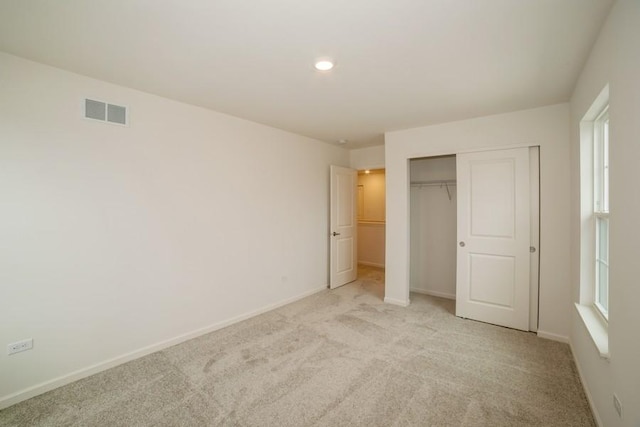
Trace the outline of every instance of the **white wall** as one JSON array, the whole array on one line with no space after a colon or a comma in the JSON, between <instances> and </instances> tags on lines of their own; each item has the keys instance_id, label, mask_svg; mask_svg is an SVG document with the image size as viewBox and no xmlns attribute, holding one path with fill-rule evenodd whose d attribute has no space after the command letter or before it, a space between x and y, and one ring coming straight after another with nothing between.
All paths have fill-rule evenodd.
<instances>
[{"instance_id":1,"label":"white wall","mask_svg":"<svg viewBox=\"0 0 640 427\"><path fill-rule=\"evenodd\" d=\"M410 161L410 178L412 182L423 181L446 180L456 180L456 157L452 155L451 156L433 157L414 159Z\"/></svg>"},{"instance_id":2,"label":"white wall","mask_svg":"<svg viewBox=\"0 0 640 427\"><path fill-rule=\"evenodd\" d=\"M358 149L354 149L350 151L350 164L351 168L359 170L372 169L380 169L385 167L385 149L383 145Z\"/></svg>"},{"instance_id":3,"label":"white wall","mask_svg":"<svg viewBox=\"0 0 640 427\"><path fill-rule=\"evenodd\" d=\"M638 195L640 148L639 140L640 132L640 53L640 2L633 0L619 0L614 6L606 22L577 83L571 101L571 170L572 174L571 223L571 282L573 287L572 298L574 302L579 302L580 278L580 152L579 125L582 118L603 87L608 83L610 92L610 222L610 257L609 322L608 326L610 361L602 359L576 311L572 310L571 344L584 384L600 425L609 427L640 426L640 311L637 306L640 301L640 264L637 259L640 252L640 199ZM619 418L612 403L614 393L621 399L623 407L623 419Z\"/></svg>"},{"instance_id":4,"label":"white wall","mask_svg":"<svg viewBox=\"0 0 640 427\"><path fill-rule=\"evenodd\" d=\"M358 222L358 263L360 264L383 268L385 267L385 223Z\"/></svg>"},{"instance_id":5,"label":"white wall","mask_svg":"<svg viewBox=\"0 0 640 427\"><path fill-rule=\"evenodd\" d=\"M442 297L454 299L456 294L457 214L457 186L450 185L448 194L445 186L437 186L411 187L410 196L410 284L411 291ZM442 157L410 160L410 174L411 182L442 180L456 180L456 156Z\"/></svg>"},{"instance_id":6,"label":"white wall","mask_svg":"<svg viewBox=\"0 0 640 427\"><path fill-rule=\"evenodd\" d=\"M0 407L74 379L289 300L323 289L327 286L329 164L349 166L348 150L250 122L84 77L0 53L0 339L0 346L26 338L34 338L34 350L10 356L0 351ZM130 106L131 127L106 124L81 118L83 96Z\"/></svg>"},{"instance_id":7,"label":"white wall","mask_svg":"<svg viewBox=\"0 0 640 427\"><path fill-rule=\"evenodd\" d=\"M363 198L359 200L358 213L358 219L365 221L375 221L384 222L386 217L385 210L385 170L372 170L369 174L363 173L358 174L359 197L363 194Z\"/></svg>"},{"instance_id":8,"label":"white wall","mask_svg":"<svg viewBox=\"0 0 640 427\"><path fill-rule=\"evenodd\" d=\"M541 189L540 306L539 335L567 341L570 328L569 241L569 104L561 104L552 106L388 133L385 136L385 154L387 181L387 257L385 301L405 305L409 303L409 178L408 163L409 159L488 149L540 145Z\"/></svg>"}]
</instances>

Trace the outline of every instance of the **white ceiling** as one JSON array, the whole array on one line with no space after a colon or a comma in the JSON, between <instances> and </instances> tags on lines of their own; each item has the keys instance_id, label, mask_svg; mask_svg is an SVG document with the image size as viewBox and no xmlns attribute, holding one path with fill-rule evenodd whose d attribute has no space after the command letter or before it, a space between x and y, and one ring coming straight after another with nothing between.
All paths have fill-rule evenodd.
<instances>
[{"instance_id":1,"label":"white ceiling","mask_svg":"<svg viewBox=\"0 0 640 427\"><path fill-rule=\"evenodd\" d=\"M613 1L609 0L166 0L0 0L0 50L74 72L230 114L329 142L347 138L351 148L383 143L383 132L564 102L570 98L574 83ZM335 70L323 74L312 69L315 57L332 56L336 62Z\"/></svg>"}]
</instances>

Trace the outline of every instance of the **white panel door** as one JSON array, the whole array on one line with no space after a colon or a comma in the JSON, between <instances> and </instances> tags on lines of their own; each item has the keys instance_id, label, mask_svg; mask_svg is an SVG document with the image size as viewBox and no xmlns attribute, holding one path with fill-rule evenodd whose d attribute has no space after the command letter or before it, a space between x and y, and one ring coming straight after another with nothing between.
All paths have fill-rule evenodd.
<instances>
[{"instance_id":1,"label":"white panel door","mask_svg":"<svg viewBox=\"0 0 640 427\"><path fill-rule=\"evenodd\" d=\"M461 154L457 155L458 217L457 281L456 294L456 315L462 317L522 330L529 330L530 266L529 252L530 242L530 193L529 148L522 148Z\"/></svg>"},{"instance_id":2,"label":"white panel door","mask_svg":"<svg viewBox=\"0 0 640 427\"><path fill-rule=\"evenodd\" d=\"M330 170L330 279L330 288L332 289L353 281L357 279L357 171L350 169L331 165Z\"/></svg>"}]
</instances>

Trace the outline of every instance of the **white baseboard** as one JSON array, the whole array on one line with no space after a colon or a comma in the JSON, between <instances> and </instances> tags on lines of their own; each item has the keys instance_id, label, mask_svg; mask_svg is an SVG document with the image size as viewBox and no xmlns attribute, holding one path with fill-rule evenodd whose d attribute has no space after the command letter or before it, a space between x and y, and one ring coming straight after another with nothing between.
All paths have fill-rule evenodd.
<instances>
[{"instance_id":1,"label":"white baseboard","mask_svg":"<svg viewBox=\"0 0 640 427\"><path fill-rule=\"evenodd\" d=\"M410 305L410 301L409 299L405 300L402 300L386 297L385 296L384 301L385 303L406 307Z\"/></svg>"},{"instance_id":2,"label":"white baseboard","mask_svg":"<svg viewBox=\"0 0 640 427\"><path fill-rule=\"evenodd\" d=\"M456 295L448 293L428 290L416 288L411 288L410 291L412 292L443 298L454 300L456 299Z\"/></svg>"},{"instance_id":3,"label":"white baseboard","mask_svg":"<svg viewBox=\"0 0 640 427\"><path fill-rule=\"evenodd\" d=\"M574 349L571 341L569 339L569 344L573 359L584 391L592 413L597 426L599 427L603 427L603 424L595 405L593 398L587 386L579 363L576 358Z\"/></svg>"},{"instance_id":4,"label":"white baseboard","mask_svg":"<svg viewBox=\"0 0 640 427\"><path fill-rule=\"evenodd\" d=\"M569 344L569 338L566 336L561 335L544 331L543 331L539 329L537 332L538 337L561 342Z\"/></svg>"},{"instance_id":5,"label":"white baseboard","mask_svg":"<svg viewBox=\"0 0 640 427\"><path fill-rule=\"evenodd\" d=\"M372 262L364 261L358 261L358 264L375 267L382 268L384 269L385 268L385 264L376 263Z\"/></svg>"},{"instance_id":6,"label":"white baseboard","mask_svg":"<svg viewBox=\"0 0 640 427\"><path fill-rule=\"evenodd\" d=\"M27 388L18 392L0 398L0 410L54 389L139 358L200 336L223 328L294 302L327 289L327 284L301 294L250 312L219 322L167 340L162 341L81 369L72 372Z\"/></svg>"}]
</instances>

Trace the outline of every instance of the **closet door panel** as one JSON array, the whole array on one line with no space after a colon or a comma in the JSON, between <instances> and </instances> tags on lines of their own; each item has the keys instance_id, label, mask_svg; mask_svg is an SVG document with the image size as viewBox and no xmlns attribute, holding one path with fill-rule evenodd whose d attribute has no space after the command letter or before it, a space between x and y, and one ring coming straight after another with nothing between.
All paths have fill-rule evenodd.
<instances>
[{"instance_id":1,"label":"closet door panel","mask_svg":"<svg viewBox=\"0 0 640 427\"><path fill-rule=\"evenodd\" d=\"M456 315L462 317L523 330L529 330L529 247L530 243L529 148L458 154L457 160L458 204L458 231L456 301Z\"/></svg>"}]
</instances>

